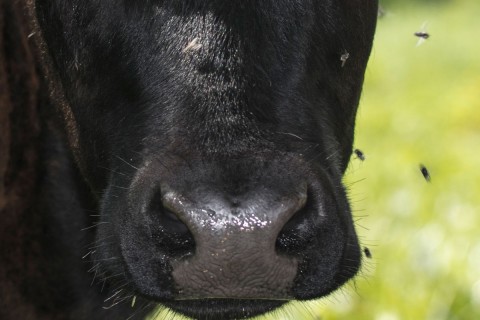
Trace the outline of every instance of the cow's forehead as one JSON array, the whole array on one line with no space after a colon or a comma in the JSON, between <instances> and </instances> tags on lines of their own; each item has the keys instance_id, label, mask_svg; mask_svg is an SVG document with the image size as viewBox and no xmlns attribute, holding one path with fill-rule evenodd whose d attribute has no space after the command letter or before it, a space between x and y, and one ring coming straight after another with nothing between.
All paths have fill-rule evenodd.
<instances>
[{"instance_id":1,"label":"cow's forehead","mask_svg":"<svg viewBox=\"0 0 480 320\"><path fill-rule=\"evenodd\" d=\"M161 122L165 131L155 133L167 138L171 132L188 131L187 146L210 143L220 146L258 139L259 125L263 131L270 126L274 132L300 133L310 141L320 136L334 145L350 140L353 133L351 121L354 117L371 40L374 23L370 23L374 5L374 1L290 1L286 0L250 1L96 1L73 1L67 4L59 0L38 0L37 5L46 33L49 50L55 53L56 64L76 118L84 117L91 122L91 114L117 108L107 118L99 114L97 118L116 122L115 115L123 114L123 118L133 119L132 115L148 114L146 122L156 129ZM319 133L330 126L337 132L328 135ZM339 59L346 51L351 55L347 63ZM345 147L344 162L348 159L348 147ZM129 105L121 110L117 105Z\"/></svg>"}]
</instances>

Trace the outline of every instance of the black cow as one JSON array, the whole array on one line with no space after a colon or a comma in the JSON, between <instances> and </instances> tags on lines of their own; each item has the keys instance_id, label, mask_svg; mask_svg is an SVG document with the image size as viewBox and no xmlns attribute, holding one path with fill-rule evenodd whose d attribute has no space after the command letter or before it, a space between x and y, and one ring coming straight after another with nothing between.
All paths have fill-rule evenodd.
<instances>
[{"instance_id":1,"label":"black cow","mask_svg":"<svg viewBox=\"0 0 480 320\"><path fill-rule=\"evenodd\" d=\"M7 1L1 2L2 54L0 64L11 76L2 79L9 85L9 125L2 129L12 139L2 152L11 158L0 163L2 182L0 205L5 222L0 239L3 251L0 269L1 319L109 319L142 318L159 303L195 319L226 319L247 318L273 310L292 300L308 300L326 296L358 273L361 256L344 187L341 180L351 156L355 117L376 23L377 0L41 0ZM21 4L26 16L18 13Z\"/></svg>"}]
</instances>

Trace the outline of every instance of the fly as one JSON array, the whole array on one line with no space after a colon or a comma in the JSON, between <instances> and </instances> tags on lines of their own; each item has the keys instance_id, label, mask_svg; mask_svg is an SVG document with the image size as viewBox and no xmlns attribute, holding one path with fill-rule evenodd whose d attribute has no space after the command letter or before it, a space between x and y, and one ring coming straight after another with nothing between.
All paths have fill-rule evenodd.
<instances>
[{"instance_id":1,"label":"fly","mask_svg":"<svg viewBox=\"0 0 480 320\"><path fill-rule=\"evenodd\" d=\"M361 159L359 160L364 161L366 158L365 154L359 149L355 149L354 152L358 159Z\"/></svg>"},{"instance_id":2,"label":"fly","mask_svg":"<svg viewBox=\"0 0 480 320\"><path fill-rule=\"evenodd\" d=\"M431 177L429 172L427 168L422 164L420 164L420 170L424 178L427 182L430 182L431 181Z\"/></svg>"},{"instance_id":3,"label":"fly","mask_svg":"<svg viewBox=\"0 0 480 320\"><path fill-rule=\"evenodd\" d=\"M419 38L416 45L417 47L419 46L428 39L430 38L430 34L426 31L428 22L424 22L422 26L421 27L420 31L415 32L414 35Z\"/></svg>"},{"instance_id":4,"label":"fly","mask_svg":"<svg viewBox=\"0 0 480 320\"><path fill-rule=\"evenodd\" d=\"M369 259L373 258L372 257L371 251L368 249L370 248L364 247L364 252L365 256Z\"/></svg>"}]
</instances>

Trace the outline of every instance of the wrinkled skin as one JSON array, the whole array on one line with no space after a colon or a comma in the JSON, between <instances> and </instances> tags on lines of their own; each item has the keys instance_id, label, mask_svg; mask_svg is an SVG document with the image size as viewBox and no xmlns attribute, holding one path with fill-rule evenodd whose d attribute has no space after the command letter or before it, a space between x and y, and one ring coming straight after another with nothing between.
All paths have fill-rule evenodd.
<instances>
[{"instance_id":1,"label":"wrinkled skin","mask_svg":"<svg viewBox=\"0 0 480 320\"><path fill-rule=\"evenodd\" d=\"M104 290L98 294L98 305L117 305L101 314L106 318L129 314L145 305L142 315L153 307L148 301L158 302L188 316L201 319L229 319L250 317L270 311L291 300L308 300L328 295L355 275L360 265L360 252L346 195L341 180L351 155L356 112L375 27L377 4L375 0L301 1L273 0L262 1L178 0L115 1L111 0L36 0L29 13L37 20L36 42L44 49L43 68L55 90L53 99L67 129L68 145L81 176L72 178L93 196L91 202L98 208L97 217L89 222L87 235L95 238L94 248L83 252L98 280L105 280ZM84 222L90 213L78 211L63 220ZM90 314L81 315L88 320L99 316L93 306ZM344 62L340 59L347 51L350 57ZM136 308L130 305L136 295ZM72 246L65 241L64 251Z\"/></svg>"}]
</instances>

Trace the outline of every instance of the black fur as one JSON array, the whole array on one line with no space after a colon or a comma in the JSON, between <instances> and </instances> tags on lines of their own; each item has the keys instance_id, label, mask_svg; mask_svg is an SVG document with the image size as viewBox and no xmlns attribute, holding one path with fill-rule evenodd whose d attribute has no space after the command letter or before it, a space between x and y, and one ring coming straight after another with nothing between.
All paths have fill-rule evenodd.
<instances>
[{"instance_id":1,"label":"black fur","mask_svg":"<svg viewBox=\"0 0 480 320\"><path fill-rule=\"evenodd\" d=\"M308 300L328 295L355 275L359 267L361 254L341 179L351 155L356 111L373 38L377 13L377 1L347 0L329 1L173 0L101 0L35 0L28 5L37 50L42 51L41 70L52 97L43 103L40 159L41 175L38 211L46 231L41 246L50 256L37 264L48 270L43 280L30 279L35 290L26 295L35 309L51 318L102 319L141 318L159 302L178 312L199 319L223 319L246 318L274 310L288 299ZM171 189L184 197L194 210L218 204L225 196L231 203L246 202L249 208L266 211L283 201L296 201L297 194L305 194L306 204L274 235L234 231L235 237L262 241L267 237L276 241L273 257L294 263L296 269L285 265L285 270L296 270L294 281L277 290L267 288L273 295L255 299L242 291L243 279L232 279L239 286L204 282L206 295L183 301L178 281L179 265L197 255L202 240L208 250L214 250L206 239L215 240L212 234L197 234L190 216L165 207L165 190ZM219 209L214 218L202 217L200 222L223 222ZM254 259L253 274L264 252L248 252ZM251 279L265 285L262 274ZM199 290L186 287L185 291L199 294ZM347 61L340 60L346 51L350 54ZM223 285L226 296L217 295Z\"/></svg>"}]
</instances>

